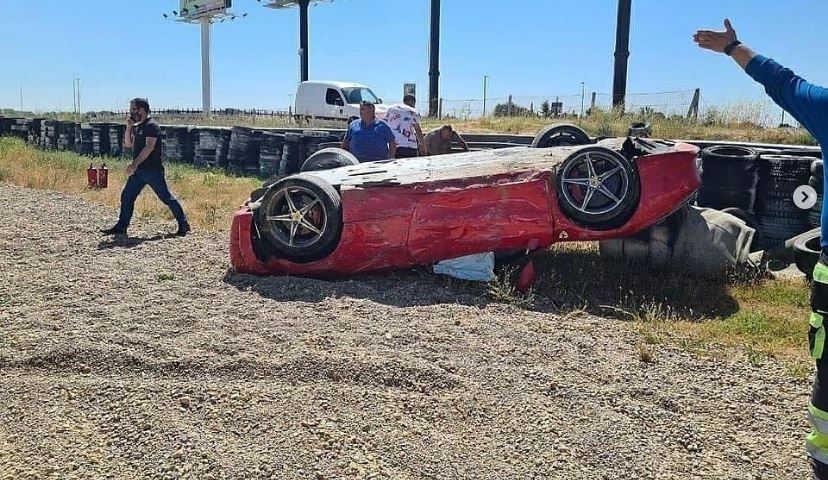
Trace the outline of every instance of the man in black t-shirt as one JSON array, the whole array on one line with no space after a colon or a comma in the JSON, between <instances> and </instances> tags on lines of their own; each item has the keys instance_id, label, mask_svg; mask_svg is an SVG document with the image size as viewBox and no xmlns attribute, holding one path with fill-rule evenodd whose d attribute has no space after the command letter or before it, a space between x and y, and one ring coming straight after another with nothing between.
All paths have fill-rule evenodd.
<instances>
[{"instance_id":1,"label":"man in black t-shirt","mask_svg":"<svg viewBox=\"0 0 828 480\"><path fill-rule=\"evenodd\" d=\"M161 131L157 122L148 116L150 111L148 100L141 98L136 98L130 101L130 114L125 135L125 147L133 149L133 161L127 168L128 179L121 194L121 207L118 221L114 227L100 231L106 235L126 234L133 212L136 199L145 186L149 185L161 201L169 207L178 223L177 236L185 236L191 229L181 205L169 189L165 179L162 161L161 142Z\"/></svg>"}]
</instances>

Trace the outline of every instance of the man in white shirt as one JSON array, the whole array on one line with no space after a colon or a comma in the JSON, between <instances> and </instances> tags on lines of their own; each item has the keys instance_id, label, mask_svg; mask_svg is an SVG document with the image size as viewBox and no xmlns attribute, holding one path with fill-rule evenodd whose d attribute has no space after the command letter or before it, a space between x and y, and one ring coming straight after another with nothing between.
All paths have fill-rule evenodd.
<instances>
[{"instance_id":1,"label":"man in white shirt","mask_svg":"<svg viewBox=\"0 0 828 480\"><path fill-rule=\"evenodd\" d=\"M387 110L385 120L395 135L397 146L395 158L408 158L417 157L419 154L426 155L424 137L419 122L419 116L415 109L416 101L414 95L404 95L403 104L396 104Z\"/></svg>"}]
</instances>

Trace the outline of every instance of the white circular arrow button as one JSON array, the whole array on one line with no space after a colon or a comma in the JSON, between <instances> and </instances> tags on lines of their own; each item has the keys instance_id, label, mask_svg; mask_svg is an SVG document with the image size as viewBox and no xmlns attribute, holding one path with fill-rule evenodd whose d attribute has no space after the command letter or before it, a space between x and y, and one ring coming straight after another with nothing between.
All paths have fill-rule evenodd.
<instances>
[{"instance_id":1,"label":"white circular arrow button","mask_svg":"<svg viewBox=\"0 0 828 480\"><path fill-rule=\"evenodd\" d=\"M816 205L818 195L814 188L808 185L801 185L794 190L793 198L795 205L799 208L805 210L810 209Z\"/></svg>"}]
</instances>

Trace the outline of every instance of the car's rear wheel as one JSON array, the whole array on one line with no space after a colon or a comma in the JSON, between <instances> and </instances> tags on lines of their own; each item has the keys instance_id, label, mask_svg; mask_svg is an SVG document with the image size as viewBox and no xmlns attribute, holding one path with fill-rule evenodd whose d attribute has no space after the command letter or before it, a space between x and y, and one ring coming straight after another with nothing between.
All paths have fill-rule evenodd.
<instances>
[{"instance_id":1,"label":"car's rear wheel","mask_svg":"<svg viewBox=\"0 0 828 480\"><path fill-rule=\"evenodd\" d=\"M570 124L560 123L562 124L554 124L544 128L535 137L531 145L534 148L544 148L562 146L575 146L591 144L592 142L586 132L577 126Z\"/></svg>"},{"instance_id":2,"label":"car's rear wheel","mask_svg":"<svg viewBox=\"0 0 828 480\"><path fill-rule=\"evenodd\" d=\"M337 247L341 234L342 224L341 200L337 191L329 184L323 180L309 175L296 175L281 180L273 185L262 198L261 204L257 211L257 224L261 233L268 242L276 256L298 263L305 263L321 259L329 255Z\"/></svg>"},{"instance_id":3,"label":"car's rear wheel","mask_svg":"<svg viewBox=\"0 0 828 480\"><path fill-rule=\"evenodd\" d=\"M596 146L583 148L574 153L563 162L557 173L556 180L560 207L565 215L575 222L586 227L597 230L608 230L620 227L627 222L638 205L640 194L640 185L637 171L625 157L610 149Z\"/></svg>"}]
</instances>

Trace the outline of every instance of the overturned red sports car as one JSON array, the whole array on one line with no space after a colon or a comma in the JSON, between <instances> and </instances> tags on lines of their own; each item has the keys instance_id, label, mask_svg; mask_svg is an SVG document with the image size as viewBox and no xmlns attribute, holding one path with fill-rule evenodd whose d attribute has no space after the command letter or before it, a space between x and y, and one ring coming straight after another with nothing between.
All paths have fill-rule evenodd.
<instances>
[{"instance_id":1,"label":"overturned red sports car","mask_svg":"<svg viewBox=\"0 0 828 480\"><path fill-rule=\"evenodd\" d=\"M555 242L597 240L629 236L662 220L688 201L701 184L696 164L697 148L687 144L636 138L617 138L584 145L544 148L518 147L458 154L358 164L295 174L280 179L254 193L233 218L230 242L231 262L238 272L319 277L429 264L474 253L542 249Z\"/></svg>"}]
</instances>

